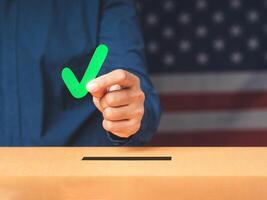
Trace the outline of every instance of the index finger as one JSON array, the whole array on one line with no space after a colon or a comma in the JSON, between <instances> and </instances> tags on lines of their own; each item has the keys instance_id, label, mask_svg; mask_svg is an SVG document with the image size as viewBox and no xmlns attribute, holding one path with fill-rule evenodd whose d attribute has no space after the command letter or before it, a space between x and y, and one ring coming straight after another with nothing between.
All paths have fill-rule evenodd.
<instances>
[{"instance_id":1,"label":"index finger","mask_svg":"<svg viewBox=\"0 0 267 200\"><path fill-rule=\"evenodd\" d=\"M124 70L118 69L119 70L115 70L107 74L101 76L88 83L86 88L92 95L98 98L101 98L106 92L108 88L114 85L118 85L122 87L123 88L127 88L131 87L135 85L137 81L137 77L136 77L130 73Z\"/></svg>"}]
</instances>

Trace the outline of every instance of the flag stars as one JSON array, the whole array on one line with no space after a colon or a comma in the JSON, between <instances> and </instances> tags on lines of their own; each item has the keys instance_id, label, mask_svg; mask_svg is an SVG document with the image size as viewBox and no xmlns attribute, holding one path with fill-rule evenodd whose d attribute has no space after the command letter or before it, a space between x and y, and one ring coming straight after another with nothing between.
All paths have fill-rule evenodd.
<instances>
[{"instance_id":1,"label":"flag stars","mask_svg":"<svg viewBox=\"0 0 267 200\"><path fill-rule=\"evenodd\" d=\"M146 17L146 21L149 26L154 26L158 24L158 18L156 14L152 13L148 14Z\"/></svg>"},{"instance_id":2,"label":"flag stars","mask_svg":"<svg viewBox=\"0 0 267 200\"><path fill-rule=\"evenodd\" d=\"M183 13L178 16L178 21L181 23L179 24L185 25L189 24L191 20L191 18L189 14L187 13Z\"/></svg>"},{"instance_id":3,"label":"flag stars","mask_svg":"<svg viewBox=\"0 0 267 200\"><path fill-rule=\"evenodd\" d=\"M146 33L151 34L150 39L146 41L146 49L150 59L154 62L159 62L167 68L178 68L177 70L193 67L192 68L197 70L197 67L208 69L216 67L218 60L214 58L219 58L219 65L236 69L240 67L248 68L249 63L255 61L263 61L267 65L267 50L263 41L267 38L267 25L263 18L263 10L267 11L267 0L253 2L253 5L245 0L227 0L218 4L215 2L207 0L197 0L187 4L187 0L183 2L178 6L178 0L164 0L162 1L153 1L153 7L149 8L147 4L142 2L144 17L144 28ZM169 50L164 52L164 48ZM191 64L194 62L195 66Z\"/></svg>"},{"instance_id":4,"label":"flag stars","mask_svg":"<svg viewBox=\"0 0 267 200\"><path fill-rule=\"evenodd\" d=\"M190 41L186 40L181 40L179 44L179 49L183 52L187 52L191 49L191 45Z\"/></svg>"},{"instance_id":5,"label":"flag stars","mask_svg":"<svg viewBox=\"0 0 267 200\"><path fill-rule=\"evenodd\" d=\"M165 39L169 39L173 38L173 37L175 33L173 29L174 28L168 27L166 27L163 31L162 33L164 38Z\"/></svg>"},{"instance_id":6,"label":"flag stars","mask_svg":"<svg viewBox=\"0 0 267 200\"><path fill-rule=\"evenodd\" d=\"M234 37L237 37L241 35L242 33L242 29L240 25L232 25L230 28L230 35Z\"/></svg>"},{"instance_id":7,"label":"flag stars","mask_svg":"<svg viewBox=\"0 0 267 200\"><path fill-rule=\"evenodd\" d=\"M224 14L222 12L218 11L216 12L215 12L212 18L213 21L217 24L221 24L224 20Z\"/></svg>"},{"instance_id":8,"label":"flag stars","mask_svg":"<svg viewBox=\"0 0 267 200\"><path fill-rule=\"evenodd\" d=\"M251 50L255 50L259 48L259 40L257 38L253 37L254 38L250 38L247 43L248 48Z\"/></svg>"},{"instance_id":9,"label":"flag stars","mask_svg":"<svg viewBox=\"0 0 267 200\"><path fill-rule=\"evenodd\" d=\"M259 19L259 15L257 11L253 10L249 11L247 14L247 18L250 23L254 23L258 21Z\"/></svg>"},{"instance_id":10,"label":"flag stars","mask_svg":"<svg viewBox=\"0 0 267 200\"><path fill-rule=\"evenodd\" d=\"M167 66L171 66L175 64L175 55L168 53L169 54L165 54L163 57L163 63Z\"/></svg>"},{"instance_id":11,"label":"flag stars","mask_svg":"<svg viewBox=\"0 0 267 200\"><path fill-rule=\"evenodd\" d=\"M159 46L157 42L153 41L152 41L147 44L147 48L150 54L154 54L158 52L159 50Z\"/></svg>"},{"instance_id":12,"label":"flag stars","mask_svg":"<svg viewBox=\"0 0 267 200\"><path fill-rule=\"evenodd\" d=\"M175 4L173 0L165 0L163 4L163 7L165 11L173 11L175 7Z\"/></svg>"},{"instance_id":13,"label":"flag stars","mask_svg":"<svg viewBox=\"0 0 267 200\"><path fill-rule=\"evenodd\" d=\"M202 26L198 26L196 29L196 34L197 36L202 38L206 36L208 33L208 31L206 27L201 25Z\"/></svg>"},{"instance_id":14,"label":"flag stars","mask_svg":"<svg viewBox=\"0 0 267 200\"><path fill-rule=\"evenodd\" d=\"M230 59L232 63L236 64L240 64L241 63L243 59L243 55L239 52L234 52L230 55Z\"/></svg>"},{"instance_id":15,"label":"flag stars","mask_svg":"<svg viewBox=\"0 0 267 200\"><path fill-rule=\"evenodd\" d=\"M201 11L207 9L208 5L206 1L204 0L198 0L196 3L196 9Z\"/></svg>"},{"instance_id":16,"label":"flag stars","mask_svg":"<svg viewBox=\"0 0 267 200\"><path fill-rule=\"evenodd\" d=\"M231 0L230 3L230 7L234 9L239 9L242 5L241 1L239 0Z\"/></svg>"},{"instance_id":17,"label":"flag stars","mask_svg":"<svg viewBox=\"0 0 267 200\"><path fill-rule=\"evenodd\" d=\"M220 51L222 51L225 47L225 43L223 39L215 39L213 42L213 46L215 50Z\"/></svg>"},{"instance_id":18,"label":"flag stars","mask_svg":"<svg viewBox=\"0 0 267 200\"><path fill-rule=\"evenodd\" d=\"M209 59L209 58L208 54L202 52L202 53L197 54L196 59L197 63L203 65L208 63Z\"/></svg>"}]
</instances>

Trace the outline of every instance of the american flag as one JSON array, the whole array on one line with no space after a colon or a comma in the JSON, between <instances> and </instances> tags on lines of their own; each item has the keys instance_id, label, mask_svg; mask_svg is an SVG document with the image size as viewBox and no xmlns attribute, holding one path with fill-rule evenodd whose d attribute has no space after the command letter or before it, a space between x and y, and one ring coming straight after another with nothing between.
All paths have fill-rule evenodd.
<instances>
[{"instance_id":1,"label":"american flag","mask_svg":"<svg viewBox=\"0 0 267 200\"><path fill-rule=\"evenodd\" d=\"M225 0L221 1L207 0L142 0L137 4L140 12L142 26L146 44L149 67L154 85L160 94L163 113L158 135L173 138L180 134L200 135L205 134L238 134L242 135L257 134L264 134L267 141L267 13L267 0Z\"/></svg>"}]
</instances>

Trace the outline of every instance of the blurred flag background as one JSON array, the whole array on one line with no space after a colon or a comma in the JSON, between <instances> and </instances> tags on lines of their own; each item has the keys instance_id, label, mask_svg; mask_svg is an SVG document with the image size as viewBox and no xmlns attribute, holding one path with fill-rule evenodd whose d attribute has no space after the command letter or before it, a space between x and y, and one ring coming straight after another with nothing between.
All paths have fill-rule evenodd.
<instances>
[{"instance_id":1,"label":"blurred flag background","mask_svg":"<svg viewBox=\"0 0 267 200\"><path fill-rule=\"evenodd\" d=\"M137 4L140 15L141 23L145 39L149 69L154 85L160 94L161 104L163 112L160 127L151 144L152 145L197 146L254 146L267 145L267 0L225 0L221 1L207 0L139 0Z\"/></svg>"}]
</instances>

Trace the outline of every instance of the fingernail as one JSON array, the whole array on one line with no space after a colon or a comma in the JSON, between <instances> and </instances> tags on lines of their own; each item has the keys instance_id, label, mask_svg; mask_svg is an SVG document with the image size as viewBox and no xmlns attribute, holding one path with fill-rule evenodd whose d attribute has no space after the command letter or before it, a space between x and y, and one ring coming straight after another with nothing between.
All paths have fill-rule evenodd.
<instances>
[{"instance_id":1,"label":"fingernail","mask_svg":"<svg viewBox=\"0 0 267 200\"><path fill-rule=\"evenodd\" d=\"M96 92L98 90L98 86L97 83L96 83L92 81L88 83L86 87L89 92Z\"/></svg>"}]
</instances>

